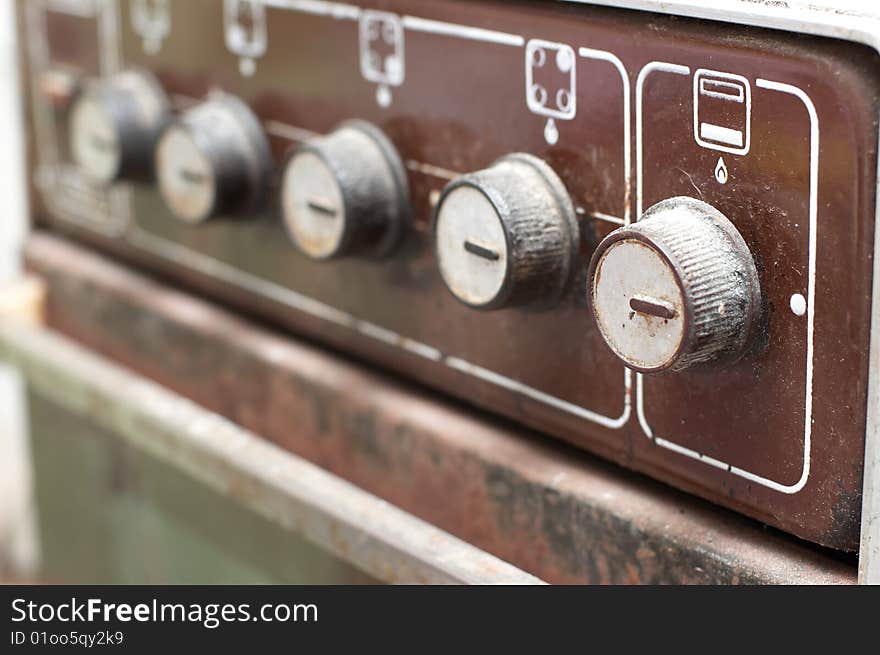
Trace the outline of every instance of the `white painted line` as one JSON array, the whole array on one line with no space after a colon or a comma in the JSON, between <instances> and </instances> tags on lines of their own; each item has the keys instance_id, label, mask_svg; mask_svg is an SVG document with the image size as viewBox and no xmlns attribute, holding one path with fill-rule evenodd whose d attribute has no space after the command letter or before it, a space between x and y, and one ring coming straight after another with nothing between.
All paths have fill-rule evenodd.
<instances>
[{"instance_id":1,"label":"white painted line","mask_svg":"<svg viewBox=\"0 0 880 655\"><path fill-rule=\"evenodd\" d=\"M101 72L104 77L122 70L121 33L118 6L118 2L104 2L99 14L99 22L101 46Z\"/></svg>"},{"instance_id":2,"label":"white painted line","mask_svg":"<svg viewBox=\"0 0 880 655\"><path fill-rule=\"evenodd\" d=\"M643 102L643 91L644 83L648 76L654 72L665 72L680 75L690 75L690 67L659 61L655 61L647 64L641 69L637 77L635 93L636 109L636 204L636 214L640 217L644 210L642 205L643 193Z\"/></svg>"},{"instance_id":3,"label":"white painted line","mask_svg":"<svg viewBox=\"0 0 880 655\"><path fill-rule=\"evenodd\" d=\"M315 138L322 136L321 134L304 128L273 120L268 120L262 123L267 134L295 142L303 143ZM408 160L405 165L408 170L420 173L428 176L450 181L460 177L462 173L414 160Z\"/></svg>"},{"instance_id":4,"label":"white painted line","mask_svg":"<svg viewBox=\"0 0 880 655\"><path fill-rule=\"evenodd\" d=\"M624 171L625 195L623 224L629 224L631 220L631 203L629 199L631 184L631 117L630 83L627 71L619 57L607 51L582 47L578 51L581 57L605 61L613 65L619 73L623 87L624 117ZM607 220L608 216L594 211L593 215L598 218L604 216L601 220ZM617 217L610 217L616 219L610 222L617 222Z\"/></svg>"},{"instance_id":5,"label":"white painted line","mask_svg":"<svg viewBox=\"0 0 880 655\"><path fill-rule=\"evenodd\" d=\"M806 484L810 471L813 394L815 319L815 302L817 258L819 151L819 120L815 106L808 94L797 86L758 78L756 82L757 87L794 95L804 104L810 118L810 170L809 233L808 291L807 314L806 392L804 414L804 458L801 479L793 485L787 486L780 485L771 487L781 492L791 494L800 491ZM760 483L761 478L750 477L746 472L740 472L743 477Z\"/></svg>"},{"instance_id":6,"label":"white painted line","mask_svg":"<svg viewBox=\"0 0 880 655\"><path fill-rule=\"evenodd\" d=\"M403 16L401 20L404 28L414 31L454 37L497 44L522 47L525 43L523 36L493 30L411 16ZM359 20L364 10L357 6L319 0L263 0L263 4L269 7L291 10L314 15L327 16L339 19Z\"/></svg>"},{"instance_id":7,"label":"white painted line","mask_svg":"<svg viewBox=\"0 0 880 655\"><path fill-rule=\"evenodd\" d=\"M364 335L394 347L401 347L402 337L397 333L366 321L360 320L355 320L355 329Z\"/></svg>"},{"instance_id":8,"label":"white painted line","mask_svg":"<svg viewBox=\"0 0 880 655\"><path fill-rule=\"evenodd\" d=\"M337 19L358 20L361 14L361 8L357 6L335 2L330 2L322 0L262 0L263 4L268 7L283 9L314 15L331 17Z\"/></svg>"},{"instance_id":9,"label":"white painted line","mask_svg":"<svg viewBox=\"0 0 880 655\"><path fill-rule=\"evenodd\" d=\"M630 224L632 215L630 195L631 183L631 117L630 83L628 72L619 57L612 53L604 50L580 47L577 53L584 58L607 62L614 66L621 78L623 100L624 128L624 214L622 218L604 213L595 211L590 214L593 219L602 221L621 226ZM628 422L631 416L633 372L628 368L624 367L624 412L614 425L621 427Z\"/></svg>"},{"instance_id":10,"label":"white painted line","mask_svg":"<svg viewBox=\"0 0 880 655\"><path fill-rule=\"evenodd\" d=\"M606 214L599 212L592 212L588 215L593 219L618 225L622 226L627 225L629 221L628 216L627 218L623 218Z\"/></svg>"},{"instance_id":11,"label":"white painted line","mask_svg":"<svg viewBox=\"0 0 880 655\"><path fill-rule=\"evenodd\" d=\"M84 18L94 18L96 14L97 9L95 0L47 0L46 8L51 11ZM29 4L35 0L29 0Z\"/></svg>"},{"instance_id":12,"label":"white painted line","mask_svg":"<svg viewBox=\"0 0 880 655\"><path fill-rule=\"evenodd\" d=\"M613 419L586 409L540 391L534 388L458 358L452 357L447 357L446 362L449 367L477 378L527 397L531 399L611 429L619 429L628 421L630 413L630 397L628 393L624 399L624 411L620 417Z\"/></svg>"},{"instance_id":13,"label":"white painted line","mask_svg":"<svg viewBox=\"0 0 880 655\"><path fill-rule=\"evenodd\" d=\"M413 160L407 160L406 165L408 170L419 172L425 175L451 181L461 176L462 174L451 170Z\"/></svg>"},{"instance_id":14,"label":"white painted line","mask_svg":"<svg viewBox=\"0 0 880 655\"><path fill-rule=\"evenodd\" d=\"M308 129L275 120L265 120L263 124L265 132L271 136L282 138L295 142L303 143L323 135ZM428 176L450 181L460 177L462 173L414 160L408 160L405 165L408 170L420 173ZM174 95L173 100L174 105L183 108L188 108L200 103L202 100L183 96Z\"/></svg>"},{"instance_id":15,"label":"white painted line","mask_svg":"<svg viewBox=\"0 0 880 655\"><path fill-rule=\"evenodd\" d=\"M321 136L320 134L304 128L294 126L273 120L268 120L263 123L265 131L269 135L287 139L296 142L305 142L311 139Z\"/></svg>"},{"instance_id":16,"label":"white painted line","mask_svg":"<svg viewBox=\"0 0 880 655\"><path fill-rule=\"evenodd\" d=\"M443 354L439 350L408 338L403 338L400 345L406 350L422 357L439 363L443 358Z\"/></svg>"},{"instance_id":17,"label":"white painted line","mask_svg":"<svg viewBox=\"0 0 880 655\"><path fill-rule=\"evenodd\" d=\"M403 25L408 30L439 35L456 37L465 39L510 46L523 47L525 43L523 36L486 29L410 16L403 16Z\"/></svg>"},{"instance_id":18,"label":"white painted line","mask_svg":"<svg viewBox=\"0 0 880 655\"><path fill-rule=\"evenodd\" d=\"M662 438L655 438L654 441L656 445L690 458L699 460L709 465L722 470L729 471L731 466L721 461L700 453L692 449L680 445Z\"/></svg>"}]
</instances>

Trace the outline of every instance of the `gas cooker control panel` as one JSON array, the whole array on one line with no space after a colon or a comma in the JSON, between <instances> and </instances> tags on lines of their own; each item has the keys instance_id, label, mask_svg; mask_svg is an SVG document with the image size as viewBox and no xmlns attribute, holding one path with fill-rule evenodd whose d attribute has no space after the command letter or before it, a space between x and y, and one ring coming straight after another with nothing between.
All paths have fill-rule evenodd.
<instances>
[{"instance_id":1,"label":"gas cooker control panel","mask_svg":"<svg viewBox=\"0 0 880 655\"><path fill-rule=\"evenodd\" d=\"M878 63L871 51L857 44L578 3L396 0L368 3L272 0L34 0L19 3L29 46L25 54L36 214L41 221L274 322L820 544L852 550L857 544L866 415L876 186Z\"/></svg>"}]
</instances>

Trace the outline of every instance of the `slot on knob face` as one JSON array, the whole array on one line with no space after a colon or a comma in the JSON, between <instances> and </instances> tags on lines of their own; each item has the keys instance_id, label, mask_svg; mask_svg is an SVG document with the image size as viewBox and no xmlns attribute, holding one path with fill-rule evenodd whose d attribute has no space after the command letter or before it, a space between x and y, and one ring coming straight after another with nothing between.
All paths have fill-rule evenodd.
<instances>
[{"instance_id":1,"label":"slot on knob face","mask_svg":"<svg viewBox=\"0 0 880 655\"><path fill-rule=\"evenodd\" d=\"M362 121L349 121L327 135L313 139L294 150L285 164L281 184L281 206L283 221L298 251L315 260L327 260L345 256L383 257L389 254L399 242L410 219L410 203L405 169L393 145L377 127Z\"/></svg>"},{"instance_id":2,"label":"slot on knob face","mask_svg":"<svg viewBox=\"0 0 880 655\"><path fill-rule=\"evenodd\" d=\"M272 160L268 142L258 119L248 107L236 97L223 93L215 93L203 103L189 110L164 130L157 146L155 156L159 189L168 207L176 217L188 223L197 224L215 216L240 216L259 210L265 202L272 169Z\"/></svg>"},{"instance_id":3,"label":"slot on knob face","mask_svg":"<svg viewBox=\"0 0 880 655\"><path fill-rule=\"evenodd\" d=\"M762 309L760 284L754 260L739 232L729 220L709 204L691 198L679 197L660 202L649 209L637 223L615 230L600 243L592 257L589 274L589 302L602 336L611 349L628 367L643 373L682 370L699 365L732 363L747 352L757 333Z\"/></svg>"},{"instance_id":4,"label":"slot on knob face","mask_svg":"<svg viewBox=\"0 0 880 655\"><path fill-rule=\"evenodd\" d=\"M551 168L541 160L530 155L517 153L502 158L487 169L461 177L448 185L441 194L434 216L434 247L440 274L448 290L461 302L475 309L490 310L516 306L527 306L533 309L548 309L558 302L568 283L577 256L579 237L574 207L562 182Z\"/></svg>"},{"instance_id":5,"label":"slot on knob face","mask_svg":"<svg viewBox=\"0 0 880 655\"><path fill-rule=\"evenodd\" d=\"M170 119L170 108L166 97L157 80L149 72L128 70L107 78L86 81L73 99L70 109L68 127L71 158L88 178L101 185L107 185L122 179L148 180L153 174L153 151L160 133Z\"/></svg>"}]
</instances>

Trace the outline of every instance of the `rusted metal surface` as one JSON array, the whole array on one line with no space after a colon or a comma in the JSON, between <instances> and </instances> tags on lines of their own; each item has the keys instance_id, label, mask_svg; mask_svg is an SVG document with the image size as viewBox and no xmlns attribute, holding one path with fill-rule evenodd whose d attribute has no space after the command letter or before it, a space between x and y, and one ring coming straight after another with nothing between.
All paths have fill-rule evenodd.
<instances>
[{"instance_id":1,"label":"rusted metal surface","mask_svg":"<svg viewBox=\"0 0 880 655\"><path fill-rule=\"evenodd\" d=\"M64 15L59 9L27 23L36 76L41 66L105 74L123 66L143 66L155 72L181 111L217 87L244 98L264 123L277 163L296 145L353 117L379 125L404 157L416 218L400 250L381 264L356 258L318 264L296 253L277 215L266 214L194 227L175 221L150 185L99 193L83 212L84 189L55 180L35 205L39 215L101 246L307 335L430 385L816 542L847 550L857 549L867 394L876 157L877 54L856 44L611 9L552 2L521 3L390 0L375 4L405 22L406 80L384 90L361 73L358 34L360 6L318 3L327 13L267 8L267 49L254 59L226 50L220 0L170 1L172 30L150 46L135 29L129 4L109 18ZM587 264L596 241L658 200L679 195L702 198L734 221L757 261L769 320L761 348L729 369L640 379L629 375L603 343L585 305ZM511 151L533 153L548 162L560 176L579 212L581 257L569 292L553 311L506 310L481 314L460 305L444 290L432 253L429 223L435 194L460 173L480 170ZM577 61L576 111L551 121L528 103L523 57L534 38L547 42L546 59L570 46ZM723 73L714 83L747 82L750 103L728 103L703 121L730 130L748 104L748 151L715 150L695 140L694 84L707 67ZM65 172L65 116L36 113L38 160ZM46 132L56 134L60 148L45 159ZM537 80L552 90L566 78L550 75ZM804 315L788 310L794 298L805 301ZM37 16L42 2L21 3Z\"/></svg>"},{"instance_id":2,"label":"rusted metal surface","mask_svg":"<svg viewBox=\"0 0 880 655\"><path fill-rule=\"evenodd\" d=\"M29 268L43 276L48 286L47 317L51 327L264 437L445 530L551 583L850 583L855 581L855 566L719 508L551 442L524 429L511 426L334 355L276 333L138 274L58 237L38 232L30 240L25 255Z\"/></svg>"},{"instance_id":3,"label":"rusted metal surface","mask_svg":"<svg viewBox=\"0 0 880 655\"><path fill-rule=\"evenodd\" d=\"M535 584L541 581L363 491L295 455L289 453L184 398L122 368L45 329L6 322L0 326L0 353L20 368L32 386L77 415L90 420L153 455L167 461L192 476L285 527L306 536L310 541L385 582L419 584Z\"/></svg>"}]
</instances>

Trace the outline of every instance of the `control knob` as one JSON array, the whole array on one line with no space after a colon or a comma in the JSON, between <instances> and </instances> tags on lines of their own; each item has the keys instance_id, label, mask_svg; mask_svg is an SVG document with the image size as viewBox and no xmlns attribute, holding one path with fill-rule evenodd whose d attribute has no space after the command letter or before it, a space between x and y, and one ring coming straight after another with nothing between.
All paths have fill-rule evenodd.
<instances>
[{"instance_id":1,"label":"control knob","mask_svg":"<svg viewBox=\"0 0 880 655\"><path fill-rule=\"evenodd\" d=\"M170 118L170 108L166 97L157 80L149 72L128 70L106 78L86 81L77 92L70 108L68 127L71 156L73 160L88 177L99 184L107 185L121 179L149 179L153 171L153 151L157 138Z\"/></svg>"},{"instance_id":2,"label":"control knob","mask_svg":"<svg viewBox=\"0 0 880 655\"><path fill-rule=\"evenodd\" d=\"M159 190L172 213L187 223L198 224L212 217L244 215L259 209L265 201L272 170L272 161L269 145L258 118L240 99L228 94L217 91L204 102L188 110L164 130L157 146L155 156Z\"/></svg>"},{"instance_id":3,"label":"control knob","mask_svg":"<svg viewBox=\"0 0 880 655\"><path fill-rule=\"evenodd\" d=\"M284 165L281 182L281 208L283 220L294 245L305 255L316 260L328 260L343 256L360 255L370 257L386 256L399 242L410 215L410 202L405 168L393 145L377 127L363 121L348 121L327 135L315 138L294 149Z\"/></svg>"},{"instance_id":4,"label":"control knob","mask_svg":"<svg viewBox=\"0 0 880 655\"><path fill-rule=\"evenodd\" d=\"M692 366L734 361L746 352L756 334L761 312L761 291L755 262L743 239L731 221L706 202L678 196L661 202L647 210L638 222L615 230L600 243L591 260L588 285L589 302L603 338L615 354L630 368L645 373L682 370Z\"/></svg>"},{"instance_id":5,"label":"control knob","mask_svg":"<svg viewBox=\"0 0 880 655\"><path fill-rule=\"evenodd\" d=\"M449 184L442 193L435 211L434 224L435 252L440 274L447 288L461 302L476 309L491 310L515 306L528 306L533 309L546 309L557 303L570 278L578 251L579 235L574 207L562 182L549 165L534 156L518 153L503 157L487 169L462 176Z\"/></svg>"}]
</instances>

